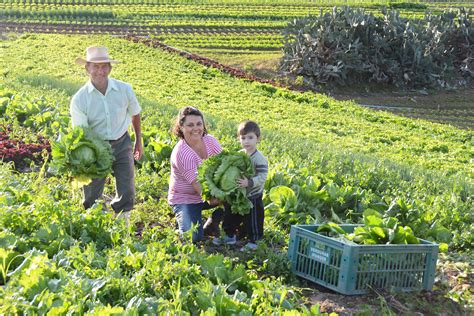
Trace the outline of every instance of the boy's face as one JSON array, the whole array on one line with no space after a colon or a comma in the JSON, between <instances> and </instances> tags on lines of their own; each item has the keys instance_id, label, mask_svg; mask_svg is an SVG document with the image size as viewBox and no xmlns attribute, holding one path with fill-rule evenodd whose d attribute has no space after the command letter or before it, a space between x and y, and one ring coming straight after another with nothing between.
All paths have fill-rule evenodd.
<instances>
[{"instance_id":1,"label":"boy's face","mask_svg":"<svg viewBox=\"0 0 474 316\"><path fill-rule=\"evenodd\" d=\"M251 132L244 135L239 135L239 140L242 147L246 152L247 154L251 154L256 151L256 146L260 139L254 132Z\"/></svg>"}]
</instances>

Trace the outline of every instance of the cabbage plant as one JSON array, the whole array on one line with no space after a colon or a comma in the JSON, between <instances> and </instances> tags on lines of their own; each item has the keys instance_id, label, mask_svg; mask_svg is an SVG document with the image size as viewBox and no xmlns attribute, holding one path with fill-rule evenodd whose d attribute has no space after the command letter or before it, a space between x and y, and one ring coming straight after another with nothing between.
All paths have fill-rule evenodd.
<instances>
[{"instance_id":1,"label":"cabbage plant","mask_svg":"<svg viewBox=\"0 0 474 316\"><path fill-rule=\"evenodd\" d=\"M248 155L243 152L236 152L225 151L204 161L198 169L198 180L201 185L203 198L207 200L214 197L229 204L233 213L244 215L249 213L252 205L246 195L246 189L238 186L237 180L244 177L249 178L255 174L254 168Z\"/></svg>"},{"instance_id":2,"label":"cabbage plant","mask_svg":"<svg viewBox=\"0 0 474 316\"><path fill-rule=\"evenodd\" d=\"M74 179L77 184L82 185L89 183L93 178L103 178L112 172L112 168L113 158L112 149L109 143L101 139L90 129L76 126L66 134L61 136L60 140L52 143L52 156L53 160L51 166L57 173L66 174Z\"/></svg>"}]
</instances>

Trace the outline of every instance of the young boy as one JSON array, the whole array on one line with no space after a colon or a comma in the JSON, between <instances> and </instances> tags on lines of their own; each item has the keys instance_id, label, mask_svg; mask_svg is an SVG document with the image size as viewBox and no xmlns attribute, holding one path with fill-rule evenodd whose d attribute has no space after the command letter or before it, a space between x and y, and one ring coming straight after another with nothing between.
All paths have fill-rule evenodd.
<instances>
[{"instance_id":1,"label":"young boy","mask_svg":"<svg viewBox=\"0 0 474 316\"><path fill-rule=\"evenodd\" d=\"M257 148L261 136L259 126L253 121L248 120L241 123L238 127L238 131L237 135L240 143L244 151L249 155L255 169L255 175L251 178L238 179L237 183L240 187L247 188L247 196L252 203L252 208L249 214L244 215L232 214L229 205L225 205L223 224L223 229L226 234L222 240L218 238L214 238L213 243L218 245L222 243L229 244L235 244L237 239L236 234L237 230L243 222L244 235L250 241L240 250L255 250L257 247L256 242L263 237L264 209L262 198L265 183L268 173L268 161Z\"/></svg>"}]
</instances>

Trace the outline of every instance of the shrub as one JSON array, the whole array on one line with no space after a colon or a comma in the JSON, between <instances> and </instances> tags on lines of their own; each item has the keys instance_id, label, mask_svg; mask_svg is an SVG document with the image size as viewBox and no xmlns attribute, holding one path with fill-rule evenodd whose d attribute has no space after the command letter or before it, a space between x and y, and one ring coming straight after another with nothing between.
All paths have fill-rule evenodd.
<instances>
[{"instance_id":1,"label":"shrub","mask_svg":"<svg viewBox=\"0 0 474 316\"><path fill-rule=\"evenodd\" d=\"M362 10L348 7L336 8L330 13L322 13L317 17L311 16L294 20L284 29L284 56L281 62L281 70L287 74L304 77L305 82L314 88L320 84L334 84L343 85L369 81L378 83L391 84L408 88L433 87L448 87L466 84L474 75L474 29L470 17L470 12L460 9L436 15L427 12L422 20L412 20L401 17L398 11L383 9L381 17L366 13Z\"/></svg>"}]
</instances>

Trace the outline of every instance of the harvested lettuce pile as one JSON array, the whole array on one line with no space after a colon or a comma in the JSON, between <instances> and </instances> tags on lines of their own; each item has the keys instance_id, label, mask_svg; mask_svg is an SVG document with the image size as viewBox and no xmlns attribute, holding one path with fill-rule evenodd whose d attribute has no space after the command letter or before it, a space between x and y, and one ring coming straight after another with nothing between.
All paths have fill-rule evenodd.
<instances>
[{"instance_id":1,"label":"harvested lettuce pile","mask_svg":"<svg viewBox=\"0 0 474 316\"><path fill-rule=\"evenodd\" d=\"M202 197L207 200L213 197L230 204L232 212L240 215L248 214L252 207L251 203L246 196L246 189L238 186L237 180L244 177L248 178L252 177L255 173L252 163L248 155L243 152L238 152L225 151L204 161L198 168L198 180L202 187Z\"/></svg>"}]
</instances>

